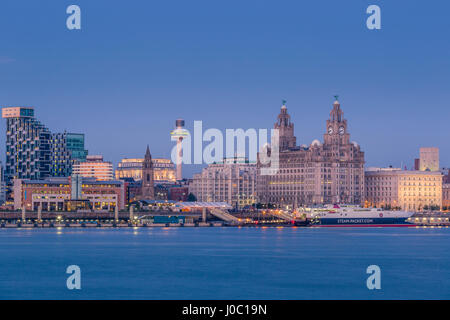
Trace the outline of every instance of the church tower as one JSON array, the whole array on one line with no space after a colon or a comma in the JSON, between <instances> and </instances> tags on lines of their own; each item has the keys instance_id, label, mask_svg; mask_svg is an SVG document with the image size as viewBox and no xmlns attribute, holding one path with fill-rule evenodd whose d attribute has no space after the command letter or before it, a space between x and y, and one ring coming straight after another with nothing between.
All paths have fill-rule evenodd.
<instances>
[{"instance_id":1,"label":"church tower","mask_svg":"<svg viewBox=\"0 0 450 320\"><path fill-rule=\"evenodd\" d=\"M144 200L150 200L154 199L154 190L153 169L152 160L149 148L149 146L147 146L147 148L143 164L142 171L142 180L141 193L140 198Z\"/></svg>"},{"instance_id":2,"label":"church tower","mask_svg":"<svg viewBox=\"0 0 450 320\"><path fill-rule=\"evenodd\" d=\"M296 138L294 135L294 124L290 121L290 116L287 112L286 102L287 101L283 100L283 105L282 105L280 113L277 118L277 122L275 123L274 128L279 130L279 151L287 150L296 146Z\"/></svg>"},{"instance_id":3,"label":"church tower","mask_svg":"<svg viewBox=\"0 0 450 320\"><path fill-rule=\"evenodd\" d=\"M343 112L340 107L340 104L338 100L338 96L335 96L336 99L333 104L333 108L330 113L330 118L326 122L326 132L324 135L324 145L344 145L349 144L350 135L347 131L347 120L343 116Z\"/></svg>"}]
</instances>

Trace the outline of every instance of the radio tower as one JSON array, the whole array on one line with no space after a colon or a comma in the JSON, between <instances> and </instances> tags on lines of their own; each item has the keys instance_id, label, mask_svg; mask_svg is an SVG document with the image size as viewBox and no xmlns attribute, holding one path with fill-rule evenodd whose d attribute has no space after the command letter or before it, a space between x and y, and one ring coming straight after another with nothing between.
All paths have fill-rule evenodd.
<instances>
[{"instance_id":1,"label":"radio tower","mask_svg":"<svg viewBox=\"0 0 450 320\"><path fill-rule=\"evenodd\" d=\"M177 119L176 122L176 129L171 132L172 140L174 140L177 142L176 157L176 180L181 182L182 178L182 142L184 138L185 137L189 134L187 130L185 128L184 130L185 121L182 119Z\"/></svg>"}]
</instances>

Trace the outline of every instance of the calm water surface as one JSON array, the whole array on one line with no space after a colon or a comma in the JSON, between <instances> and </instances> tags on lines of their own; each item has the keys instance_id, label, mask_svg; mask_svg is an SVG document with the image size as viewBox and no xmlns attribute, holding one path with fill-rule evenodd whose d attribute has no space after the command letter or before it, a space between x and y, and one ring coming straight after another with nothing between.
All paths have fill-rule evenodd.
<instances>
[{"instance_id":1,"label":"calm water surface","mask_svg":"<svg viewBox=\"0 0 450 320\"><path fill-rule=\"evenodd\" d=\"M450 299L450 228L236 228L147 228L125 229L68 229L0 229L0 299L7 299ZM66 267L74 264L81 268L82 290L68 290L66 286ZM381 268L381 290L368 290L366 286L366 267L374 264Z\"/></svg>"}]
</instances>

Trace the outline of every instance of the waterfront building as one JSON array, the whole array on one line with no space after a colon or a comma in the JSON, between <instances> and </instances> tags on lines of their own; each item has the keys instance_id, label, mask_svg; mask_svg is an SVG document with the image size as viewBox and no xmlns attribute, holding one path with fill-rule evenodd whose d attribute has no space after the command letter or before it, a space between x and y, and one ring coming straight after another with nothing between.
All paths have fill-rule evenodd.
<instances>
[{"instance_id":1,"label":"waterfront building","mask_svg":"<svg viewBox=\"0 0 450 320\"><path fill-rule=\"evenodd\" d=\"M8 183L14 178L27 179L42 179L50 176L52 163L51 154L51 134L48 128L34 117L34 108L30 107L7 107L2 109L2 117L6 119L6 152L5 177Z\"/></svg>"},{"instance_id":2,"label":"waterfront building","mask_svg":"<svg viewBox=\"0 0 450 320\"><path fill-rule=\"evenodd\" d=\"M201 173L194 175L189 187L189 192L193 194L201 202L225 202L236 208L241 208L247 205L253 205L256 201L256 163L250 163L247 159L235 157L226 159L221 163L214 163L203 169Z\"/></svg>"},{"instance_id":3,"label":"waterfront building","mask_svg":"<svg viewBox=\"0 0 450 320\"><path fill-rule=\"evenodd\" d=\"M325 134L323 143L316 139L309 145L303 144L297 147L293 129L294 127L284 101L274 127L279 130L279 169L274 175L262 175L260 170L267 166L260 163L261 153L258 154L258 202L265 204L274 204L282 207L286 206L295 207L304 205L341 203L356 204L361 204L363 200L364 184L364 153L356 142L350 142L350 136L347 126L347 121L344 117L336 96L329 118L326 122ZM270 147L268 150L263 152L270 152Z\"/></svg>"},{"instance_id":4,"label":"waterfront building","mask_svg":"<svg viewBox=\"0 0 450 320\"><path fill-rule=\"evenodd\" d=\"M70 175L72 171L72 166L75 161L84 161L88 152L84 148L84 135L75 133L51 133L50 130L34 117L34 108L30 107L8 107L2 109L2 117L6 119L7 132L6 133L6 162L5 181L10 182L12 178L35 179L42 179L51 176L62 176L66 177Z\"/></svg>"},{"instance_id":5,"label":"waterfront building","mask_svg":"<svg viewBox=\"0 0 450 320\"><path fill-rule=\"evenodd\" d=\"M73 177L52 177L42 180L14 179L14 185L13 189L14 195L14 209L17 210L24 207L28 210L37 210L39 206L45 211L60 211L67 210L67 204L72 200L88 200L93 210L107 210L112 211L117 205L120 209L124 209L126 200L125 196L125 185L123 181L98 181L93 178Z\"/></svg>"},{"instance_id":6,"label":"waterfront building","mask_svg":"<svg viewBox=\"0 0 450 320\"><path fill-rule=\"evenodd\" d=\"M444 183L442 187L442 205L443 209L448 210L450 210L450 183Z\"/></svg>"},{"instance_id":7,"label":"waterfront building","mask_svg":"<svg viewBox=\"0 0 450 320\"><path fill-rule=\"evenodd\" d=\"M174 164L170 159L156 158L152 158L153 174L153 178L155 183L175 183L176 179L175 174L175 168ZM115 172L116 179L132 178L136 181L142 181L142 173L144 158L138 158L128 159L126 158L121 160Z\"/></svg>"},{"instance_id":8,"label":"waterfront building","mask_svg":"<svg viewBox=\"0 0 450 320\"><path fill-rule=\"evenodd\" d=\"M0 160L0 204L3 204L6 200L6 184L4 180L4 173L3 166Z\"/></svg>"},{"instance_id":9,"label":"waterfront building","mask_svg":"<svg viewBox=\"0 0 450 320\"><path fill-rule=\"evenodd\" d=\"M155 196L154 184L153 173L153 167L152 160L149 148L149 146L147 146L142 169L142 174L140 199L147 200L153 200Z\"/></svg>"},{"instance_id":10,"label":"waterfront building","mask_svg":"<svg viewBox=\"0 0 450 320\"><path fill-rule=\"evenodd\" d=\"M420 148L420 154L419 165L420 171L438 171L439 169L439 149L435 147L427 147L425 148Z\"/></svg>"},{"instance_id":11,"label":"waterfront building","mask_svg":"<svg viewBox=\"0 0 450 320\"><path fill-rule=\"evenodd\" d=\"M179 201L183 202L186 201L187 201L189 193L189 187L180 185L181 186L175 186L169 187L168 192L168 200Z\"/></svg>"},{"instance_id":12,"label":"waterfront building","mask_svg":"<svg viewBox=\"0 0 450 320\"><path fill-rule=\"evenodd\" d=\"M444 171L445 173L443 177L442 194L442 205L443 209L448 210L450 211L450 169L446 168Z\"/></svg>"},{"instance_id":13,"label":"waterfront building","mask_svg":"<svg viewBox=\"0 0 450 320\"><path fill-rule=\"evenodd\" d=\"M57 177L69 177L72 173L73 165L78 162L82 162L86 161L88 151L84 149L84 134L63 132L65 133L53 133L51 142L52 162L51 175Z\"/></svg>"},{"instance_id":14,"label":"waterfront building","mask_svg":"<svg viewBox=\"0 0 450 320\"><path fill-rule=\"evenodd\" d=\"M433 209L441 208L442 204L442 174L438 171L433 171L401 170L401 168L368 168L365 173L365 205L379 207L398 208L408 211L420 211L435 208Z\"/></svg>"},{"instance_id":15,"label":"waterfront building","mask_svg":"<svg viewBox=\"0 0 450 320\"><path fill-rule=\"evenodd\" d=\"M99 155L87 155L85 161L78 161L73 164L72 174L79 175L86 178L94 178L99 181L108 181L113 180L113 166L111 162L103 160L103 156Z\"/></svg>"}]
</instances>

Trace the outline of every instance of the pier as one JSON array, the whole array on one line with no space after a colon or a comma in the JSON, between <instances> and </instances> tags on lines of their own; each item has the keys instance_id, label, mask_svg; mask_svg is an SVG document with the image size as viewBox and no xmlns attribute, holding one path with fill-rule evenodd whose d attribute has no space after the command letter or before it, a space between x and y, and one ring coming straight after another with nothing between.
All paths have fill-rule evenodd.
<instances>
[{"instance_id":1,"label":"pier","mask_svg":"<svg viewBox=\"0 0 450 320\"><path fill-rule=\"evenodd\" d=\"M291 216L287 216L281 217L275 214L269 214L265 216L239 213L230 213L225 210L217 208L203 208L200 210L189 212L157 211L135 211L134 207L130 206L128 211L120 211L117 209L114 211L42 211L40 207L35 211L27 211L23 209L15 211L0 211L0 228L111 228L156 227L212 227L235 226L257 226L261 225L276 226L288 226L293 225Z\"/></svg>"}]
</instances>

